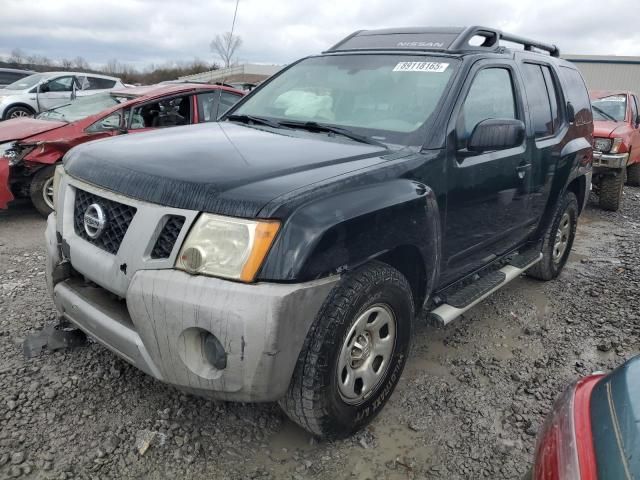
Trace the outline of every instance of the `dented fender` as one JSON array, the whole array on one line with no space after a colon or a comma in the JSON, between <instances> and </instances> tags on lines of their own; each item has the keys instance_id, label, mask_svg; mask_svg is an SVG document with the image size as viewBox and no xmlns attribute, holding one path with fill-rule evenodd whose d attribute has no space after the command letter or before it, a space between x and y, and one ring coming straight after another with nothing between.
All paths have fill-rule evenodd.
<instances>
[{"instance_id":1,"label":"dented fender","mask_svg":"<svg viewBox=\"0 0 640 480\"><path fill-rule=\"evenodd\" d=\"M424 184L404 178L397 178L339 192L302 205L289 216L276 240L260 273L260 278L284 281L304 281L350 270L396 249L407 247L419 252L427 275L425 289L427 293L432 287L437 274L440 255L440 214L434 191Z\"/></svg>"}]
</instances>

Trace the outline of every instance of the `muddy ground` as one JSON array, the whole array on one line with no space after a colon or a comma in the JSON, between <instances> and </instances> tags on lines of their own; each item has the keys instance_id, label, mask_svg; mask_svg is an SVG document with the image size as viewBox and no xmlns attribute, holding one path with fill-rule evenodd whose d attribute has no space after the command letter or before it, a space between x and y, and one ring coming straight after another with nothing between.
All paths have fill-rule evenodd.
<instances>
[{"instance_id":1,"label":"muddy ground","mask_svg":"<svg viewBox=\"0 0 640 480\"><path fill-rule=\"evenodd\" d=\"M286 419L275 404L251 405L206 401L183 394L142 374L96 343L82 349L44 354L37 359L24 360L21 345L24 338L55 319L54 308L46 293L44 278L43 220L26 204L0 213L0 478L132 478L301 479L385 478L504 479L520 478L530 464L537 428L564 386L577 377L598 370L609 370L638 353L640 326L640 189L626 188L624 209L616 214L602 212L592 202L580 221L578 238L567 267L558 280L543 284L523 276L446 328L419 326L412 355L399 386L381 415L368 429L346 441L319 443ZM136 437L155 431L153 442L143 456L136 450Z\"/></svg>"}]
</instances>

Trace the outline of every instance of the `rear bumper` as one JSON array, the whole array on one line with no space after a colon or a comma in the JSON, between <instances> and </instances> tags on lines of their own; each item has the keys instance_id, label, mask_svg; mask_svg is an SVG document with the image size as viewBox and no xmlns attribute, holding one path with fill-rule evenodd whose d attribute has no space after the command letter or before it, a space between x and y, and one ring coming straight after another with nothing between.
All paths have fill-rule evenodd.
<instances>
[{"instance_id":1,"label":"rear bumper","mask_svg":"<svg viewBox=\"0 0 640 480\"><path fill-rule=\"evenodd\" d=\"M124 299L78 277L69 277L69 265L62 260L55 229L55 213L48 218L46 237L48 253L47 266L47 282L58 310L61 315L127 361L153 377L192 392L219 399L243 401L273 401L282 397L288 387L297 359L310 326L326 297L339 278L335 277L299 284L278 284L268 283L249 285L203 276L192 276L176 270L139 270L134 275ZM226 368L219 370L207 361L201 336L203 332L215 335L226 351Z\"/></svg>"},{"instance_id":2,"label":"rear bumper","mask_svg":"<svg viewBox=\"0 0 640 480\"><path fill-rule=\"evenodd\" d=\"M627 164L629 153L617 154L604 154L600 152L594 151L593 154L593 168L600 167L618 169L624 168Z\"/></svg>"},{"instance_id":3,"label":"rear bumper","mask_svg":"<svg viewBox=\"0 0 640 480\"><path fill-rule=\"evenodd\" d=\"M8 203L14 199L9 183L10 168L9 164L9 160L3 157L0 157L0 209L7 209Z\"/></svg>"}]
</instances>

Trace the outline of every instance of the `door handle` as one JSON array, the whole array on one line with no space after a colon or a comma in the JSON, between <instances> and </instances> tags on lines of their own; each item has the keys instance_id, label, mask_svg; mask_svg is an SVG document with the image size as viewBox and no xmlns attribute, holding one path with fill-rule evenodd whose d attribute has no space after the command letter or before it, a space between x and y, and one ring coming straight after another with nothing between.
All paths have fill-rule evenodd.
<instances>
[{"instance_id":1,"label":"door handle","mask_svg":"<svg viewBox=\"0 0 640 480\"><path fill-rule=\"evenodd\" d=\"M529 163L522 162L516 167L516 171L519 179L524 179L527 173L530 169L532 165L533 164Z\"/></svg>"}]
</instances>

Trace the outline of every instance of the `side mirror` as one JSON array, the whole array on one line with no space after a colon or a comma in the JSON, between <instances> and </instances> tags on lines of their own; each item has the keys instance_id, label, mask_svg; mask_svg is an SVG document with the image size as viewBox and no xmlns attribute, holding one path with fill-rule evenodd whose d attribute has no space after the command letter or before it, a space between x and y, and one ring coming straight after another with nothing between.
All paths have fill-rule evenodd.
<instances>
[{"instance_id":1,"label":"side mirror","mask_svg":"<svg viewBox=\"0 0 640 480\"><path fill-rule=\"evenodd\" d=\"M50 91L48 83L43 83L38 86L38 93L46 93Z\"/></svg>"},{"instance_id":2,"label":"side mirror","mask_svg":"<svg viewBox=\"0 0 640 480\"><path fill-rule=\"evenodd\" d=\"M567 102L567 107L566 105L567 113L567 119L570 123L574 123L575 121L575 109L571 102Z\"/></svg>"},{"instance_id":3,"label":"side mirror","mask_svg":"<svg viewBox=\"0 0 640 480\"><path fill-rule=\"evenodd\" d=\"M519 146L523 143L525 136L525 126L522 121L514 119L487 119L477 124L474 128L468 142L467 148L469 151L479 153L489 151L503 150Z\"/></svg>"}]
</instances>

